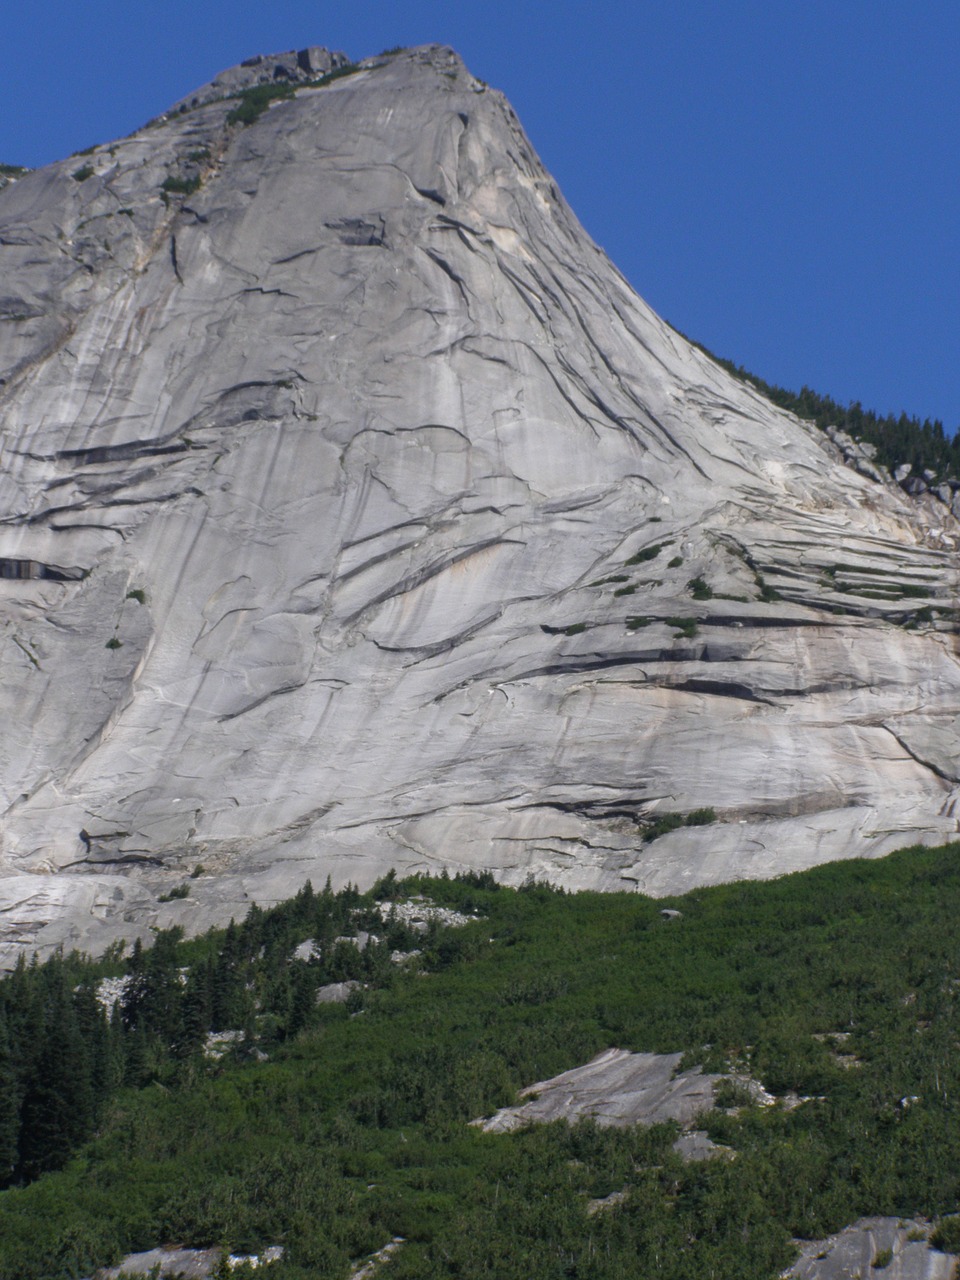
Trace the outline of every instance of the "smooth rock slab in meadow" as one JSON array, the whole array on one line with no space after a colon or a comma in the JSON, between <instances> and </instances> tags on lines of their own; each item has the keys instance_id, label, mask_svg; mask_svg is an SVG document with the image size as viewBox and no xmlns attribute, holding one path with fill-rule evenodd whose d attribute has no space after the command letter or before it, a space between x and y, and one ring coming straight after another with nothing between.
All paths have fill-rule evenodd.
<instances>
[{"instance_id":1,"label":"smooth rock slab in meadow","mask_svg":"<svg viewBox=\"0 0 960 1280\"><path fill-rule=\"evenodd\" d=\"M620 1127L674 1120L686 1125L700 1112L713 1107L713 1085L722 1077L703 1073L699 1067L676 1074L682 1054L635 1053L613 1048L599 1054L587 1064L523 1089L520 1096L531 1100L519 1106L501 1109L488 1119L474 1122L487 1133L508 1133L530 1124L566 1120L571 1123L587 1117L603 1126Z\"/></svg>"}]
</instances>

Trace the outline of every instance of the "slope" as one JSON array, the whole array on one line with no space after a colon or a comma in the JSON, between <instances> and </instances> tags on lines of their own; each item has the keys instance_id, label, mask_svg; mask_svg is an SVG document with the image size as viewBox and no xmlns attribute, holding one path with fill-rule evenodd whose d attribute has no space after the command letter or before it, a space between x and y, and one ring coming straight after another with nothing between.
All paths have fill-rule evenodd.
<instances>
[{"instance_id":1,"label":"slope","mask_svg":"<svg viewBox=\"0 0 960 1280\"><path fill-rule=\"evenodd\" d=\"M832 443L730 376L647 309L584 232L540 164L505 98L473 78L451 50L430 45L318 78L287 69L276 99L238 117L238 101L202 90L134 136L10 182L0 193L3 593L0 894L6 947L102 946L159 922L196 930L312 879L369 883L386 869L484 868L515 884L534 874L571 887L635 887L656 895L744 876L757 877L955 833L957 694L955 520L845 466ZM711 809L719 821L641 840L659 815ZM200 864L188 897L157 903Z\"/></svg>"}]
</instances>

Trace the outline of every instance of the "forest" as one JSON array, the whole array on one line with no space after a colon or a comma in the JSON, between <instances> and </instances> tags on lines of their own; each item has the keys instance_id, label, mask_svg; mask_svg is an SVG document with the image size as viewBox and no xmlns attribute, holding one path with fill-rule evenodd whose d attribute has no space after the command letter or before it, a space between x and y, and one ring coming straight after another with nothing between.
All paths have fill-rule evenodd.
<instances>
[{"instance_id":1,"label":"forest","mask_svg":"<svg viewBox=\"0 0 960 1280\"><path fill-rule=\"evenodd\" d=\"M7 1189L0 1193L0 1275L29 1279L81 1276L132 1251L170 1242L251 1252L280 1243L286 1254L268 1273L277 1280L348 1276L352 1264L400 1236L404 1242L384 1272L394 1280L454 1276L771 1280L794 1256L793 1237L817 1238L871 1213L951 1219L960 1207L960 951L960 844L829 865L764 883L730 884L660 901L637 894L565 894L542 885L499 888L491 877L384 879L369 893L305 889L289 901L193 941L171 930L94 962L70 955L21 965L0 984L3 1159ZM515 1100L518 1090L613 1048L676 1053L713 1071L749 1073L782 1099L791 1090L805 1101L762 1108L730 1091L699 1123L735 1156L685 1163L673 1149L675 1123L619 1130L559 1123L507 1134L484 1134L468 1122ZM347 1003L318 1003L318 990L338 980L354 982ZM622 1190L622 1202L591 1215L589 1202ZM447 925L435 906L455 909L467 922ZM220 1056L210 1056L210 1034L222 1032ZM411 901L426 919L411 926Z\"/></svg>"}]
</instances>

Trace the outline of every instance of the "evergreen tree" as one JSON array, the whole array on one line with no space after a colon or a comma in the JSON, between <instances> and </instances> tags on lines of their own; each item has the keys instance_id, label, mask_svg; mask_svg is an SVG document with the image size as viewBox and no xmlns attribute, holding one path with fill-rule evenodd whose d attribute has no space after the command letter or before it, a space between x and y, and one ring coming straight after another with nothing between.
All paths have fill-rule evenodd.
<instances>
[{"instance_id":1,"label":"evergreen tree","mask_svg":"<svg viewBox=\"0 0 960 1280\"><path fill-rule=\"evenodd\" d=\"M20 1124L20 1102L19 1089L6 1029L6 1021L0 1005L0 1187L6 1186L12 1177L17 1163L18 1143Z\"/></svg>"}]
</instances>

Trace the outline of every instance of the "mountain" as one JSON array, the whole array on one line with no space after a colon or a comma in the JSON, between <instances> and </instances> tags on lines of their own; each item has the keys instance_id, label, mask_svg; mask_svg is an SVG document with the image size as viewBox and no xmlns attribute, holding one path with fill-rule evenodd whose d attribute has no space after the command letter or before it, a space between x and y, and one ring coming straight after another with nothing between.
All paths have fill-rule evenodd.
<instances>
[{"instance_id":1,"label":"mountain","mask_svg":"<svg viewBox=\"0 0 960 1280\"><path fill-rule=\"evenodd\" d=\"M571 888L634 888L658 895L743 877L755 878L954 835L960 690L956 635L957 522L946 506L848 466L838 445L725 370L654 315L577 223L503 96L473 77L451 50L431 45L353 64L320 48L255 60L219 77L132 136L9 181L0 193L0 409L3 427L0 587L3 596L0 897L3 955L64 944L97 950L158 923L196 930L288 895L307 879L367 884L387 870L488 869L510 884L537 876Z\"/></svg>"}]
</instances>

